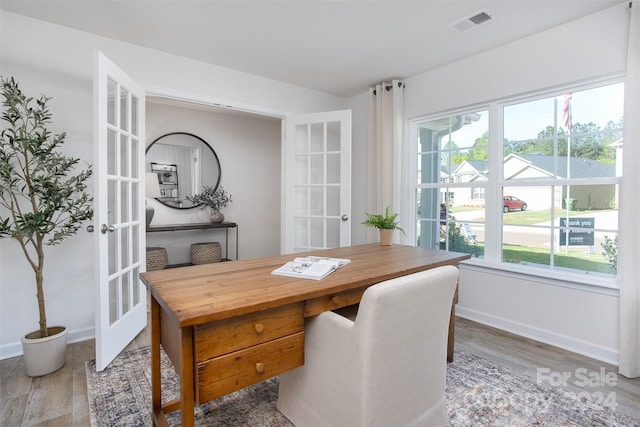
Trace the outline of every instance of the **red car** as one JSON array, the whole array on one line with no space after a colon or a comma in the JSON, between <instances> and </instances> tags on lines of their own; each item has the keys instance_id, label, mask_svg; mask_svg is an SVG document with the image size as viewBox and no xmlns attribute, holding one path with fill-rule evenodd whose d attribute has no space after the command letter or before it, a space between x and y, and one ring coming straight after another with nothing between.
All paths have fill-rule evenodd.
<instances>
[{"instance_id":1,"label":"red car","mask_svg":"<svg viewBox=\"0 0 640 427\"><path fill-rule=\"evenodd\" d=\"M528 208L526 202L513 196L503 196L503 212L505 213L509 212L513 210L519 210L524 211Z\"/></svg>"}]
</instances>

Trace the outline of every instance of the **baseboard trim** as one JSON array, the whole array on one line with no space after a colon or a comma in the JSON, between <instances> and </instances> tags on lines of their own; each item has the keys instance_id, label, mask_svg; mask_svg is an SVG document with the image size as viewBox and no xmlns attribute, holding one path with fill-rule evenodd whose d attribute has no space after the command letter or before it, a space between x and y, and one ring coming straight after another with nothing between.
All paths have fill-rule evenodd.
<instances>
[{"instance_id":1,"label":"baseboard trim","mask_svg":"<svg viewBox=\"0 0 640 427\"><path fill-rule=\"evenodd\" d=\"M607 363L618 366L618 350L598 345L548 330L525 324L514 321L457 305L456 308L456 315L460 317L531 339L589 357Z\"/></svg>"},{"instance_id":2,"label":"baseboard trim","mask_svg":"<svg viewBox=\"0 0 640 427\"><path fill-rule=\"evenodd\" d=\"M0 346L0 361L5 359L22 355L23 353L22 345L20 341L10 343ZM68 343L72 343L79 342L95 338L95 331L94 327L87 327L89 328L80 329L72 331L69 331L68 338Z\"/></svg>"}]
</instances>

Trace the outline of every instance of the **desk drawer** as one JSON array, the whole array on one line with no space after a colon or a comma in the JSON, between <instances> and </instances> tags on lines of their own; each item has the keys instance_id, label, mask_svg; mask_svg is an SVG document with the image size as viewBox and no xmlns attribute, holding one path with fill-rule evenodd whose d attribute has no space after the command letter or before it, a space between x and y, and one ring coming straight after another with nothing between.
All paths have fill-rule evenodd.
<instances>
[{"instance_id":1,"label":"desk drawer","mask_svg":"<svg viewBox=\"0 0 640 427\"><path fill-rule=\"evenodd\" d=\"M195 329L195 362L200 362L245 348L267 342L277 338L304 331L303 303L297 303L279 307L198 326Z\"/></svg>"},{"instance_id":2,"label":"desk drawer","mask_svg":"<svg viewBox=\"0 0 640 427\"><path fill-rule=\"evenodd\" d=\"M290 370L303 365L304 361L304 332L300 332L290 336L284 337L259 345L211 359L197 365L196 392L196 403L201 404Z\"/></svg>"},{"instance_id":3,"label":"desk drawer","mask_svg":"<svg viewBox=\"0 0 640 427\"><path fill-rule=\"evenodd\" d=\"M305 302L304 315L306 317L314 316L326 311L331 311L340 308L353 305L359 303L366 288L366 287L365 287L337 293L332 295L328 295L313 299L308 300Z\"/></svg>"}]
</instances>

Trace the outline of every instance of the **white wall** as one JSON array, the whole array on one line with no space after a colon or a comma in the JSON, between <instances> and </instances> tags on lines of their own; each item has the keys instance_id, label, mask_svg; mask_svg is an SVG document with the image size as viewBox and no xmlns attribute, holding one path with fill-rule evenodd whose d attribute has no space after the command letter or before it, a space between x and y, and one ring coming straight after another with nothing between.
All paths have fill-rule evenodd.
<instances>
[{"instance_id":1,"label":"white wall","mask_svg":"<svg viewBox=\"0 0 640 427\"><path fill-rule=\"evenodd\" d=\"M67 131L65 150L85 162L93 163L93 97L92 93L93 49L99 49L147 88L171 90L178 93L213 99L262 111L274 111L278 113L303 113L341 109L345 108L345 100L338 97L132 45L32 19L2 10L0 17L0 71L3 76L15 76L26 93L37 95L42 93L54 98L51 102L55 131ZM63 324L69 329L71 342L93 337L94 313L94 275L92 234L80 233L57 247L46 249L45 282L49 324ZM20 336L37 328L37 311L33 274L23 257L16 242L8 239L0 239L0 359L21 353ZM223 180L234 195L243 195L253 183L240 182L245 165L256 170L251 174L269 179L276 174L266 167L275 167L272 154L266 155L267 164L246 161L239 153L240 148L225 146L219 152L223 162ZM245 256L271 251L270 233L280 227L274 226L257 247L242 243L243 236L249 237L250 227L259 227L262 213L247 209L243 201L232 205L228 212L229 218L240 223L241 254ZM246 148L248 141L261 126L252 127L244 134L242 143ZM279 188L279 178L274 182L260 183ZM160 212L157 219L163 219L164 213ZM224 169L225 162L234 164ZM263 146L258 150L269 150Z\"/></svg>"},{"instance_id":2,"label":"white wall","mask_svg":"<svg viewBox=\"0 0 640 427\"><path fill-rule=\"evenodd\" d=\"M477 55L444 67L405 79L405 112L408 119L443 112L449 110L591 79L621 74L625 71L628 24L628 10L624 2L609 9L562 26ZM534 277L511 273L506 274L490 268L481 269L461 266L459 315L616 364L618 344L618 302L617 291L596 292L593 288L569 285L558 280L539 280Z\"/></svg>"}]
</instances>

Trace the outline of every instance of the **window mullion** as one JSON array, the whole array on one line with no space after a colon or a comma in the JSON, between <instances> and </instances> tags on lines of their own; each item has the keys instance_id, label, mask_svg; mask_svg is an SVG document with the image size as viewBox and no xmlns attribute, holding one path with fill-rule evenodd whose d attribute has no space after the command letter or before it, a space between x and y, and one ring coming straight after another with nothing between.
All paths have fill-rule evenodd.
<instances>
[{"instance_id":1,"label":"window mullion","mask_svg":"<svg viewBox=\"0 0 640 427\"><path fill-rule=\"evenodd\" d=\"M485 236L494 236L494 238L485 237L485 251L484 256L486 261L493 262L498 262L501 260L502 232L502 194L500 182L502 182L503 166L503 146L502 109L496 102L489 105L489 167L488 182L486 187L485 200Z\"/></svg>"}]
</instances>

